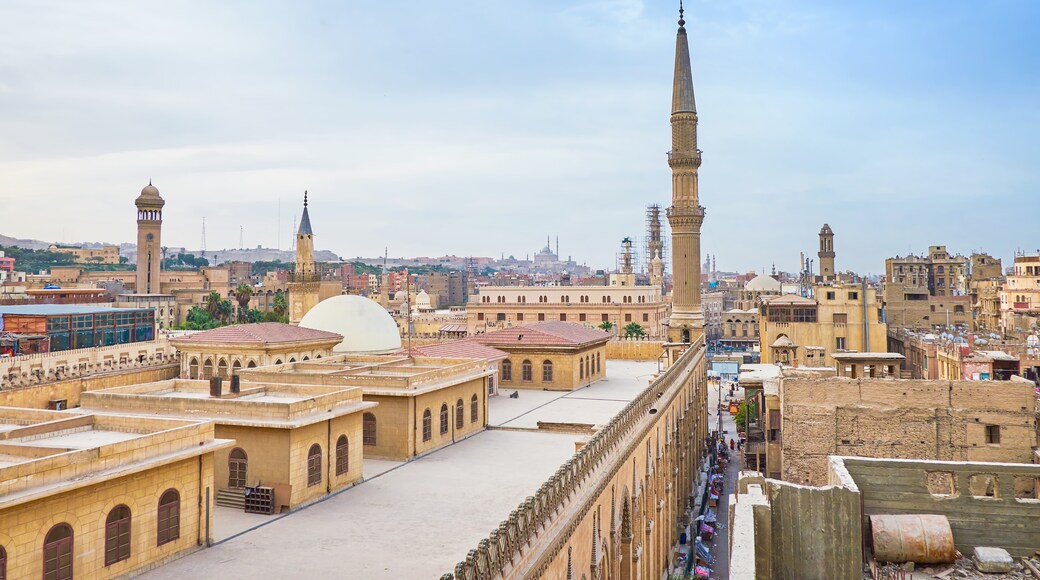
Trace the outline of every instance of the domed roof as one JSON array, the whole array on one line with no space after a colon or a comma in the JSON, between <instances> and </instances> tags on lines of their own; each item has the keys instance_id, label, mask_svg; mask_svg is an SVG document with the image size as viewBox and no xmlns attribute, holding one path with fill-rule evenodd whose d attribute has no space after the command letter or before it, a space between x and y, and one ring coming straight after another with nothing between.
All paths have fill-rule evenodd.
<instances>
[{"instance_id":1,"label":"domed roof","mask_svg":"<svg viewBox=\"0 0 1040 580\"><path fill-rule=\"evenodd\" d=\"M159 197L160 195L159 190L150 183L142 189L140 195L142 196Z\"/></svg>"},{"instance_id":2,"label":"domed roof","mask_svg":"<svg viewBox=\"0 0 1040 580\"><path fill-rule=\"evenodd\" d=\"M161 197L158 189L149 181L149 184L142 189L139 197L135 200L135 204L139 207L145 206L148 209L162 208L166 202Z\"/></svg>"},{"instance_id":3,"label":"domed roof","mask_svg":"<svg viewBox=\"0 0 1040 580\"><path fill-rule=\"evenodd\" d=\"M354 295L342 295L329 298L320 302L307 313L300 322L301 327L338 333L345 338L332 351L339 353L365 353L392 352L401 349L401 341L398 326L388 312L376 302L368 298Z\"/></svg>"},{"instance_id":4,"label":"domed roof","mask_svg":"<svg viewBox=\"0 0 1040 580\"><path fill-rule=\"evenodd\" d=\"M429 296L425 290L420 290L416 297L416 307L426 309L431 308L431 301Z\"/></svg>"},{"instance_id":5,"label":"domed roof","mask_svg":"<svg viewBox=\"0 0 1040 580\"><path fill-rule=\"evenodd\" d=\"M394 301L401 301L403 302L408 300L408 294L403 290L398 290L393 296Z\"/></svg>"},{"instance_id":6,"label":"domed roof","mask_svg":"<svg viewBox=\"0 0 1040 580\"><path fill-rule=\"evenodd\" d=\"M780 282L770 276L760 274L746 283L744 289L748 291L771 292L781 292L782 286Z\"/></svg>"}]
</instances>

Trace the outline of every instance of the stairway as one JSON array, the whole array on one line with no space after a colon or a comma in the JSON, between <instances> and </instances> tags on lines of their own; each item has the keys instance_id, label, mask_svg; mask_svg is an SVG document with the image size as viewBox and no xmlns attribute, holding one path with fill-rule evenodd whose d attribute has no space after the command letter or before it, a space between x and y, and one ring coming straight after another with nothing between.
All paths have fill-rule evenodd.
<instances>
[{"instance_id":1,"label":"stairway","mask_svg":"<svg viewBox=\"0 0 1040 580\"><path fill-rule=\"evenodd\" d=\"M215 501L218 506L233 508L239 510L244 510L245 505L244 490L240 489L224 489L217 491Z\"/></svg>"}]
</instances>

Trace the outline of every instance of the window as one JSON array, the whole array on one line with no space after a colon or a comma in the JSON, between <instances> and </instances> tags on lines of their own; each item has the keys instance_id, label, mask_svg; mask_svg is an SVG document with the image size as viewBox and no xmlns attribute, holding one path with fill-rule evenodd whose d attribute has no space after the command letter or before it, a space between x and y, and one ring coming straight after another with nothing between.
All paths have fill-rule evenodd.
<instances>
[{"instance_id":1,"label":"window","mask_svg":"<svg viewBox=\"0 0 1040 580\"><path fill-rule=\"evenodd\" d=\"M601 317L601 321L603 322L607 322L609 321L608 316L608 314L602 314Z\"/></svg>"},{"instance_id":2,"label":"window","mask_svg":"<svg viewBox=\"0 0 1040 580\"><path fill-rule=\"evenodd\" d=\"M337 439L336 448L336 475L342 475L349 472L349 442L346 435L342 435Z\"/></svg>"},{"instance_id":3,"label":"window","mask_svg":"<svg viewBox=\"0 0 1040 580\"><path fill-rule=\"evenodd\" d=\"M496 316L496 320L499 321L504 321L506 320L506 316L505 313L498 313Z\"/></svg>"},{"instance_id":4,"label":"window","mask_svg":"<svg viewBox=\"0 0 1040 580\"><path fill-rule=\"evenodd\" d=\"M601 372L601 358L600 353L597 353L595 359L595 371L597 374Z\"/></svg>"},{"instance_id":5,"label":"window","mask_svg":"<svg viewBox=\"0 0 1040 580\"><path fill-rule=\"evenodd\" d=\"M583 359L579 359L578 363L579 371L579 379L584 379L584 364Z\"/></svg>"},{"instance_id":6,"label":"window","mask_svg":"<svg viewBox=\"0 0 1040 580\"><path fill-rule=\"evenodd\" d=\"M501 379L505 381L512 381L512 365L510 360L507 359L503 361L501 371Z\"/></svg>"},{"instance_id":7,"label":"window","mask_svg":"<svg viewBox=\"0 0 1040 580\"><path fill-rule=\"evenodd\" d=\"M826 299L829 300L834 300L836 297L836 293L833 291L827 291L826 294Z\"/></svg>"},{"instance_id":8,"label":"window","mask_svg":"<svg viewBox=\"0 0 1040 580\"><path fill-rule=\"evenodd\" d=\"M230 452L228 463L229 478L228 487L234 489L245 487L247 480L247 469L248 461L246 452L240 448L235 448Z\"/></svg>"},{"instance_id":9,"label":"window","mask_svg":"<svg viewBox=\"0 0 1040 580\"><path fill-rule=\"evenodd\" d=\"M585 313L580 313L579 316L579 322L585 322L587 319L587 317Z\"/></svg>"},{"instance_id":10,"label":"window","mask_svg":"<svg viewBox=\"0 0 1040 580\"><path fill-rule=\"evenodd\" d=\"M477 422L479 418L479 407L478 398L476 394L471 397L470 408L470 419L471 423Z\"/></svg>"},{"instance_id":11,"label":"window","mask_svg":"<svg viewBox=\"0 0 1040 580\"><path fill-rule=\"evenodd\" d=\"M440 422L440 426L439 431L441 435L447 434L449 430L449 416L448 407L446 403L442 405L439 416Z\"/></svg>"},{"instance_id":12,"label":"window","mask_svg":"<svg viewBox=\"0 0 1040 580\"><path fill-rule=\"evenodd\" d=\"M591 357L586 357L585 362L585 373L590 379L591 377Z\"/></svg>"},{"instance_id":13,"label":"window","mask_svg":"<svg viewBox=\"0 0 1040 580\"><path fill-rule=\"evenodd\" d=\"M632 321L632 317L631 313L626 313L625 316L625 322L630 322Z\"/></svg>"},{"instance_id":14,"label":"window","mask_svg":"<svg viewBox=\"0 0 1040 580\"><path fill-rule=\"evenodd\" d=\"M544 321L545 319L545 314L543 313L539 313L538 316L538 321Z\"/></svg>"},{"instance_id":15,"label":"window","mask_svg":"<svg viewBox=\"0 0 1040 580\"><path fill-rule=\"evenodd\" d=\"M985 432L986 444L995 445L1000 445L1000 425L986 425Z\"/></svg>"},{"instance_id":16,"label":"window","mask_svg":"<svg viewBox=\"0 0 1040 580\"><path fill-rule=\"evenodd\" d=\"M455 421L455 426L456 430L460 430L464 428L464 403L462 399L458 399L456 404Z\"/></svg>"},{"instance_id":17,"label":"window","mask_svg":"<svg viewBox=\"0 0 1040 580\"><path fill-rule=\"evenodd\" d=\"M431 412L428 408L424 410L422 422L422 428L423 432L422 439L424 442L432 440L432 416Z\"/></svg>"},{"instance_id":18,"label":"window","mask_svg":"<svg viewBox=\"0 0 1040 580\"><path fill-rule=\"evenodd\" d=\"M525 359L522 363L522 381L532 381L532 364L530 360Z\"/></svg>"},{"instance_id":19,"label":"window","mask_svg":"<svg viewBox=\"0 0 1040 580\"><path fill-rule=\"evenodd\" d=\"M161 545L170 542L179 538L179 518L180 514L179 503L179 493L174 489L169 489L162 494L158 506L158 518L157 545Z\"/></svg>"},{"instance_id":20,"label":"window","mask_svg":"<svg viewBox=\"0 0 1040 580\"><path fill-rule=\"evenodd\" d=\"M642 316L642 321L645 322L649 322L649 314L647 313L643 313Z\"/></svg>"},{"instance_id":21,"label":"window","mask_svg":"<svg viewBox=\"0 0 1040 580\"><path fill-rule=\"evenodd\" d=\"M484 313L480 312L478 313L477 314L477 320L479 321L484 320Z\"/></svg>"},{"instance_id":22,"label":"window","mask_svg":"<svg viewBox=\"0 0 1040 580\"><path fill-rule=\"evenodd\" d=\"M544 360L542 366L542 381L550 384L553 380L553 363L549 360Z\"/></svg>"},{"instance_id":23,"label":"window","mask_svg":"<svg viewBox=\"0 0 1040 580\"><path fill-rule=\"evenodd\" d=\"M561 321L565 321L567 320L567 316L566 313L561 313L559 316L559 320Z\"/></svg>"},{"instance_id":24,"label":"window","mask_svg":"<svg viewBox=\"0 0 1040 580\"><path fill-rule=\"evenodd\" d=\"M44 580L71 580L73 576L73 530L66 522L53 526L45 537L44 552L44 571L43 576Z\"/></svg>"},{"instance_id":25,"label":"window","mask_svg":"<svg viewBox=\"0 0 1040 580\"><path fill-rule=\"evenodd\" d=\"M314 443L308 451L307 466L307 486L309 487L320 484L322 479L321 465L322 459L322 453L320 445Z\"/></svg>"},{"instance_id":26,"label":"window","mask_svg":"<svg viewBox=\"0 0 1040 580\"><path fill-rule=\"evenodd\" d=\"M836 350L842 351L846 349L846 337L836 337L836 347L835 345Z\"/></svg>"},{"instance_id":27,"label":"window","mask_svg":"<svg viewBox=\"0 0 1040 580\"><path fill-rule=\"evenodd\" d=\"M742 327L742 336L744 337L748 337L748 324L743 322Z\"/></svg>"},{"instance_id":28,"label":"window","mask_svg":"<svg viewBox=\"0 0 1040 580\"><path fill-rule=\"evenodd\" d=\"M524 319L524 314L522 313L517 313L516 316L516 320L519 321L523 321Z\"/></svg>"},{"instance_id":29,"label":"window","mask_svg":"<svg viewBox=\"0 0 1040 580\"><path fill-rule=\"evenodd\" d=\"M848 295L848 299L851 300L858 300L858 292L849 292Z\"/></svg>"},{"instance_id":30,"label":"window","mask_svg":"<svg viewBox=\"0 0 1040 580\"><path fill-rule=\"evenodd\" d=\"M363 416L363 445L372 446L377 445L377 425L376 418L373 413L367 412Z\"/></svg>"},{"instance_id":31,"label":"window","mask_svg":"<svg viewBox=\"0 0 1040 580\"><path fill-rule=\"evenodd\" d=\"M131 516L130 509L125 505L119 505L112 509L106 518L105 537L105 566L130 558Z\"/></svg>"},{"instance_id":32,"label":"window","mask_svg":"<svg viewBox=\"0 0 1040 580\"><path fill-rule=\"evenodd\" d=\"M847 313L834 313L832 316L832 320L833 324L847 324Z\"/></svg>"}]
</instances>

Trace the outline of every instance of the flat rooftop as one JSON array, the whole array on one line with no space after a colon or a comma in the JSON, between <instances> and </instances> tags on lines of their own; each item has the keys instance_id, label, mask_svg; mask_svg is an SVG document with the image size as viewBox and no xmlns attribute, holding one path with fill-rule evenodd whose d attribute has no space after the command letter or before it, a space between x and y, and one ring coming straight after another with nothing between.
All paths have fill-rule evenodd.
<instances>
[{"instance_id":1,"label":"flat rooftop","mask_svg":"<svg viewBox=\"0 0 1040 580\"><path fill-rule=\"evenodd\" d=\"M224 381L220 397L211 396L209 382L204 380L171 379L164 381L89 391L81 394L81 407L84 412L102 412L138 416L175 417L197 420L212 420L222 424L277 428L293 428L364 410L377 404L363 402L361 389L347 386L331 386L242 381L239 394L230 392L230 383Z\"/></svg>"},{"instance_id":2,"label":"flat rooftop","mask_svg":"<svg viewBox=\"0 0 1040 580\"><path fill-rule=\"evenodd\" d=\"M269 518L263 526L150 571L145 578L178 580L185 577L297 577L304 561L310 577L341 577L348 568L356 578L436 578L453 568L457 562L568 459L573 456L580 434L536 430L538 420L593 424L606 423L648 385L651 376L657 372L657 361L606 361L606 379L579 390L566 393L520 389L518 399L508 399L509 388L489 401L490 428L465 440L403 464L386 463L387 471L365 469L366 476L375 471L375 476L324 501L284 516Z\"/></svg>"}]
</instances>

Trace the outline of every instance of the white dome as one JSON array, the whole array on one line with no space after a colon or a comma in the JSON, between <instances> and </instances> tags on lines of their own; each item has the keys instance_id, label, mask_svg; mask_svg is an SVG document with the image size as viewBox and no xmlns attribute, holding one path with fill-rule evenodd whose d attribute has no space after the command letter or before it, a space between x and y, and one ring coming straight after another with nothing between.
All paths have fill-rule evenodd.
<instances>
[{"instance_id":1,"label":"white dome","mask_svg":"<svg viewBox=\"0 0 1040 580\"><path fill-rule=\"evenodd\" d=\"M401 349L401 341L398 326L388 312L376 302L368 298L355 295L339 295L321 301L308 312L299 323L301 327L338 333L344 337L343 341L333 348L334 353L358 353L391 352Z\"/></svg>"},{"instance_id":2,"label":"white dome","mask_svg":"<svg viewBox=\"0 0 1040 580\"><path fill-rule=\"evenodd\" d=\"M760 274L746 283L744 289L748 291L771 292L781 293L782 286L780 282L773 278L764 274Z\"/></svg>"},{"instance_id":3,"label":"white dome","mask_svg":"<svg viewBox=\"0 0 1040 580\"><path fill-rule=\"evenodd\" d=\"M425 290L420 290L416 298L416 307L422 309L431 309L431 301L429 296Z\"/></svg>"},{"instance_id":4,"label":"white dome","mask_svg":"<svg viewBox=\"0 0 1040 580\"><path fill-rule=\"evenodd\" d=\"M406 302L408 299L407 293L403 290L398 290L394 295L393 299L396 301Z\"/></svg>"}]
</instances>

